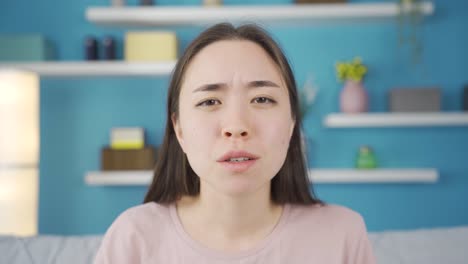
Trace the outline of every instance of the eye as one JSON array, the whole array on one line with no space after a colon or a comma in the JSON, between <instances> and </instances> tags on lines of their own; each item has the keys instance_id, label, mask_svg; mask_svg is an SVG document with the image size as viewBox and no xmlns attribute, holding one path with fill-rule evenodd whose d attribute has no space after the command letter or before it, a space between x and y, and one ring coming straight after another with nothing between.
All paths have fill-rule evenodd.
<instances>
[{"instance_id":1,"label":"eye","mask_svg":"<svg viewBox=\"0 0 468 264\"><path fill-rule=\"evenodd\" d=\"M252 100L252 102L259 104L271 104L276 103L275 101L269 98L265 97L257 97Z\"/></svg>"},{"instance_id":2,"label":"eye","mask_svg":"<svg viewBox=\"0 0 468 264\"><path fill-rule=\"evenodd\" d=\"M215 99L210 99L203 101L197 104L196 106L211 106L219 104L221 104L221 102L219 100Z\"/></svg>"}]
</instances>

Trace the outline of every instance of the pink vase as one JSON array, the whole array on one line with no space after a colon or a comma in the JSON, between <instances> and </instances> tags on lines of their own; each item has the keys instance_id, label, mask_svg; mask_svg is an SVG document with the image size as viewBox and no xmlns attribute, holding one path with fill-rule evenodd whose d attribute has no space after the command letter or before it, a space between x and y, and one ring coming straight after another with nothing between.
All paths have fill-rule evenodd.
<instances>
[{"instance_id":1,"label":"pink vase","mask_svg":"<svg viewBox=\"0 0 468 264\"><path fill-rule=\"evenodd\" d=\"M366 112L368 109L368 96L366 91L363 85L360 81L347 80L341 92L340 97L340 108L342 112L347 113L355 113Z\"/></svg>"}]
</instances>

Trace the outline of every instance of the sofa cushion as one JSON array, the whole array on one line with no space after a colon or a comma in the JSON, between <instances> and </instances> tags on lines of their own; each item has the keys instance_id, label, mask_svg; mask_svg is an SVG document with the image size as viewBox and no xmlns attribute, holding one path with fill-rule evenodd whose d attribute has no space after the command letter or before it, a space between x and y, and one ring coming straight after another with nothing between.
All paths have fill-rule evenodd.
<instances>
[{"instance_id":1,"label":"sofa cushion","mask_svg":"<svg viewBox=\"0 0 468 264\"><path fill-rule=\"evenodd\" d=\"M379 264L388 264L392 263L407 264L421 263L428 264L437 264L446 263L457 264L468 263L468 226L462 227L440 228L399 231L390 231L370 233L369 238L373 246L373 250Z\"/></svg>"},{"instance_id":2,"label":"sofa cushion","mask_svg":"<svg viewBox=\"0 0 468 264\"><path fill-rule=\"evenodd\" d=\"M58 263L77 264L92 263L101 241L102 236L58 236L40 235L42 236L27 237L0 236L0 251L2 256L0 259L0 264L6 263L11 264L25 264L29 263L36 264L47 264Z\"/></svg>"}]
</instances>

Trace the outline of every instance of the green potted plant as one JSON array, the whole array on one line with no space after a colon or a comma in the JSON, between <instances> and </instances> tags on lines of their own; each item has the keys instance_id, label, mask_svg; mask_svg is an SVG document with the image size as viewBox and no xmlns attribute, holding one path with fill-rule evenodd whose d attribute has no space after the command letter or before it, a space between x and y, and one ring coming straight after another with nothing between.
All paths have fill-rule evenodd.
<instances>
[{"instance_id":1,"label":"green potted plant","mask_svg":"<svg viewBox=\"0 0 468 264\"><path fill-rule=\"evenodd\" d=\"M298 89L298 94L300 113L300 120L304 120L306 116L312 109L317 97L318 91L318 87L315 83L312 75L309 75L302 88ZM308 144L312 143L311 142L307 135L304 131L301 131L301 140L303 155L303 160L307 161Z\"/></svg>"},{"instance_id":2,"label":"green potted plant","mask_svg":"<svg viewBox=\"0 0 468 264\"><path fill-rule=\"evenodd\" d=\"M424 12L421 0L398 0L398 14L397 18L398 24L398 41L400 48L407 45L411 53L411 59L414 64L420 63L422 58L423 44L421 38L421 34L420 29L422 24Z\"/></svg>"},{"instance_id":3,"label":"green potted plant","mask_svg":"<svg viewBox=\"0 0 468 264\"><path fill-rule=\"evenodd\" d=\"M337 62L335 66L336 70L337 77L340 82L344 82L343 88L340 94L340 110L345 113L353 113L366 112L368 109L368 96L363 84L363 80L368 70L367 67L363 63L361 57L356 57L350 61L341 61Z\"/></svg>"},{"instance_id":4,"label":"green potted plant","mask_svg":"<svg viewBox=\"0 0 468 264\"><path fill-rule=\"evenodd\" d=\"M312 107L315 102L318 91L318 87L315 84L312 76L309 76L305 82L302 88L298 90L299 103L301 120L303 120L307 114L311 111Z\"/></svg>"}]
</instances>

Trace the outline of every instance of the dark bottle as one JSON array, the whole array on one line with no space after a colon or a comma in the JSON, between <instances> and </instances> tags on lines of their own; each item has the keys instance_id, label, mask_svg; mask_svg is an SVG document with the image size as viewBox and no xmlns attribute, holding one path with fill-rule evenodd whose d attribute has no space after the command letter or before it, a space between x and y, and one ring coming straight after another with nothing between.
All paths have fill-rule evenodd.
<instances>
[{"instance_id":1,"label":"dark bottle","mask_svg":"<svg viewBox=\"0 0 468 264\"><path fill-rule=\"evenodd\" d=\"M462 105L463 103L463 109L464 111L468 111L468 84L466 85L465 86L463 92L463 100Z\"/></svg>"},{"instance_id":2,"label":"dark bottle","mask_svg":"<svg viewBox=\"0 0 468 264\"><path fill-rule=\"evenodd\" d=\"M85 59L88 60L98 60L98 44L96 38L92 36L87 36L85 39L85 44L84 42L85 48L84 46L85 52Z\"/></svg>"},{"instance_id":3,"label":"dark bottle","mask_svg":"<svg viewBox=\"0 0 468 264\"><path fill-rule=\"evenodd\" d=\"M116 58L116 42L114 38L110 36L106 36L103 40L103 59L106 60L115 60Z\"/></svg>"},{"instance_id":4,"label":"dark bottle","mask_svg":"<svg viewBox=\"0 0 468 264\"><path fill-rule=\"evenodd\" d=\"M140 5L143 6L148 6L153 5L153 0L140 0Z\"/></svg>"}]
</instances>

